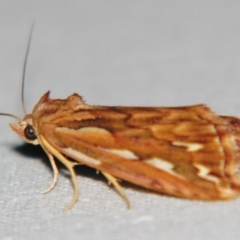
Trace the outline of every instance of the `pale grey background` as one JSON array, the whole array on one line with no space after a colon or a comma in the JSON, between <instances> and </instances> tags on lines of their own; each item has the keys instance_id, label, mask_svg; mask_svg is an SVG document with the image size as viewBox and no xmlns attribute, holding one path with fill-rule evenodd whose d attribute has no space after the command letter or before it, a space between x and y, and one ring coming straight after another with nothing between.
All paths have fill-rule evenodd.
<instances>
[{"instance_id":1,"label":"pale grey background","mask_svg":"<svg viewBox=\"0 0 240 240\"><path fill-rule=\"evenodd\" d=\"M90 104L113 105L140 105L167 106L206 103L217 113L240 116L240 1L209 0L205 1L180 1L176 0L162 1L139 1L129 0L109 1L105 0L93 1L73 1L69 0L43 1L6 1L0 0L0 97L0 111L13 113L22 117L20 98L21 71L31 22L36 21L27 70L25 96L29 112L44 92L51 89L53 98L65 98L73 92L79 92ZM127 211L125 204L115 191L107 186L106 181L93 172L83 173L87 169L79 167L78 181L81 187L80 199L73 209L67 212L61 210L70 201L72 194L71 184L66 176L61 175L57 187L50 193L46 195L41 194L53 179L45 155L35 147L27 148L16 135L9 130L7 123L15 120L1 117L0 150L0 240L33 239L94 239L115 240L126 239L197 239L240 239L240 198L232 201L209 203L177 199L156 194L125 184L125 189L133 207Z\"/></svg>"}]
</instances>

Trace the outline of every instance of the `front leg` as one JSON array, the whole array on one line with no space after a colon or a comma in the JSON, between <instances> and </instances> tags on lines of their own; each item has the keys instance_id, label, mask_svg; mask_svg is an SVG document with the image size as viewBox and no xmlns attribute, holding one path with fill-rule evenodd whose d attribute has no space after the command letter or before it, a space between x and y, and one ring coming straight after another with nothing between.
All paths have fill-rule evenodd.
<instances>
[{"instance_id":1,"label":"front leg","mask_svg":"<svg viewBox=\"0 0 240 240\"><path fill-rule=\"evenodd\" d=\"M52 155L46 151L46 155L47 154L51 164L53 171L53 180L51 184L44 192L45 193L47 193L51 191L56 185L58 178L58 173L59 173L58 169L56 165L55 159L54 159L53 155Z\"/></svg>"}]
</instances>

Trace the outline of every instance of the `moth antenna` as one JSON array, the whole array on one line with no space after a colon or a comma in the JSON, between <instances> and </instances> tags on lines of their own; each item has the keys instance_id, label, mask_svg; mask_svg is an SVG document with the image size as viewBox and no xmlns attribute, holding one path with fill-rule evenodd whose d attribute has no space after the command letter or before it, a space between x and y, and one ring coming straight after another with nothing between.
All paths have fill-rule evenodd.
<instances>
[{"instance_id":1,"label":"moth antenna","mask_svg":"<svg viewBox=\"0 0 240 240\"><path fill-rule=\"evenodd\" d=\"M1 116L8 116L14 118L20 122L22 120L20 118L12 114L6 113L0 113Z\"/></svg>"},{"instance_id":2,"label":"moth antenna","mask_svg":"<svg viewBox=\"0 0 240 240\"><path fill-rule=\"evenodd\" d=\"M32 34L34 27L34 22L31 27L29 36L28 41L26 52L24 60L23 70L22 74L22 78L21 93L21 98L22 106L25 116L27 113L26 108L24 100L24 86L25 76L27 61L29 53L31 40L32 36ZM12 114L6 113L0 113L1 116L8 116L14 118L19 121L21 121L22 120L18 117Z\"/></svg>"},{"instance_id":3,"label":"moth antenna","mask_svg":"<svg viewBox=\"0 0 240 240\"><path fill-rule=\"evenodd\" d=\"M25 115L27 114L26 105L25 106L24 95L24 90L25 76L27 63L30 47L31 42L32 34L34 27L34 22L31 27L29 36L28 41L26 52L24 60L24 62L22 76L21 94L21 99L23 111Z\"/></svg>"}]
</instances>

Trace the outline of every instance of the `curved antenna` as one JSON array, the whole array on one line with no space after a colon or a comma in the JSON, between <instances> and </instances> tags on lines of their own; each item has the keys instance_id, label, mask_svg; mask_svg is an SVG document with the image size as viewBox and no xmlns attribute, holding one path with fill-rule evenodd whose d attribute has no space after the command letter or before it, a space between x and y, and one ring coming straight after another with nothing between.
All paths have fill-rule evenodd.
<instances>
[{"instance_id":1,"label":"curved antenna","mask_svg":"<svg viewBox=\"0 0 240 240\"><path fill-rule=\"evenodd\" d=\"M16 120L20 121L22 120L18 117L12 114L4 113L0 113L1 116L8 116L16 119Z\"/></svg>"},{"instance_id":2,"label":"curved antenna","mask_svg":"<svg viewBox=\"0 0 240 240\"><path fill-rule=\"evenodd\" d=\"M21 94L21 100L23 111L26 116L27 112L24 99L24 88L25 76L27 63L30 47L31 40L32 36L32 34L34 27L34 22L31 27L29 36L28 41L26 52L24 60L24 62L22 76ZM9 116L15 117L16 119L16 117L10 114ZM3 115L8 115L6 114L0 114Z\"/></svg>"},{"instance_id":3,"label":"curved antenna","mask_svg":"<svg viewBox=\"0 0 240 240\"><path fill-rule=\"evenodd\" d=\"M27 113L26 108L24 100L24 86L25 76L27 61L29 53L31 40L33 30L34 26L34 22L31 27L29 36L28 41L28 43L25 56L24 61L22 76L21 94L21 98L22 106L25 116ZM6 116L14 118L19 121L21 121L22 120L18 117L12 114L6 113L0 113L0 116Z\"/></svg>"}]
</instances>

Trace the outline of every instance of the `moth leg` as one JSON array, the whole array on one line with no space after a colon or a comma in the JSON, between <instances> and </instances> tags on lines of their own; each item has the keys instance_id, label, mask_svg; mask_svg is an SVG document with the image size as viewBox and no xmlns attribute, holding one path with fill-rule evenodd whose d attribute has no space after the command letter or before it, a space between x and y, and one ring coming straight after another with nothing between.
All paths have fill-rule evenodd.
<instances>
[{"instance_id":1,"label":"moth leg","mask_svg":"<svg viewBox=\"0 0 240 240\"><path fill-rule=\"evenodd\" d=\"M62 157L62 159L58 159L66 166L70 173L73 186L74 192L73 197L69 205L67 205L64 209L64 210L68 210L72 208L74 206L78 199L79 191L79 186L77 181L77 177L73 167L75 166L75 164L71 162L61 155Z\"/></svg>"},{"instance_id":2,"label":"moth leg","mask_svg":"<svg viewBox=\"0 0 240 240\"><path fill-rule=\"evenodd\" d=\"M67 205L64 209L64 210L68 210L72 208L74 206L78 199L79 191L79 187L77 182L77 178L76 174L74 170L74 167L76 164L72 162L63 156L58 150L53 147L46 141L44 137L40 135L39 138L45 149L46 147L47 152L54 156L69 170L73 186L74 192L73 197L69 205Z\"/></svg>"},{"instance_id":3,"label":"moth leg","mask_svg":"<svg viewBox=\"0 0 240 240\"><path fill-rule=\"evenodd\" d=\"M106 177L110 184L111 182L115 188L122 197L126 203L127 204L127 208L130 208L130 202L127 196L123 190L121 186L118 182L116 178L109 174L105 172L101 171L104 176Z\"/></svg>"},{"instance_id":4,"label":"moth leg","mask_svg":"<svg viewBox=\"0 0 240 240\"><path fill-rule=\"evenodd\" d=\"M44 192L45 193L47 193L51 191L56 185L58 177L58 174L59 172L54 159L53 155L52 155L46 151L46 153L50 161L53 171L53 180L51 184Z\"/></svg>"}]
</instances>

